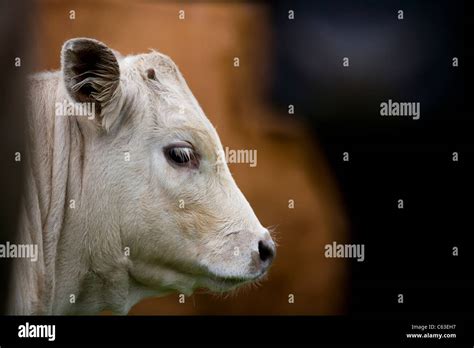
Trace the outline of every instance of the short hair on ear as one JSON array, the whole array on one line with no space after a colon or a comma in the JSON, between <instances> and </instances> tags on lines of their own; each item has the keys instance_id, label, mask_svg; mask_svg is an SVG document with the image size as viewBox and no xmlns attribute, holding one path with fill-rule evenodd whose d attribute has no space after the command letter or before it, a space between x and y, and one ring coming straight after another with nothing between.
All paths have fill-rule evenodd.
<instances>
[{"instance_id":1,"label":"short hair on ear","mask_svg":"<svg viewBox=\"0 0 474 348\"><path fill-rule=\"evenodd\" d=\"M95 104L96 116L95 120L99 126L108 129L118 116L118 101L116 97L120 94L120 70L116 55L112 50L103 43L94 39L88 38L75 38L65 42L62 48L61 55L61 66L65 88L70 97L76 102L82 103L87 102ZM111 104L113 111L105 115L103 110ZM116 106L112 105L115 102Z\"/></svg>"},{"instance_id":2,"label":"short hair on ear","mask_svg":"<svg viewBox=\"0 0 474 348\"><path fill-rule=\"evenodd\" d=\"M120 80L120 68L116 57L112 50L102 43L94 39L86 38L78 38L69 40L63 45L62 52L62 69L65 85L68 92L73 99L78 102L96 102L103 106L112 99L113 95L117 88Z\"/></svg>"}]
</instances>

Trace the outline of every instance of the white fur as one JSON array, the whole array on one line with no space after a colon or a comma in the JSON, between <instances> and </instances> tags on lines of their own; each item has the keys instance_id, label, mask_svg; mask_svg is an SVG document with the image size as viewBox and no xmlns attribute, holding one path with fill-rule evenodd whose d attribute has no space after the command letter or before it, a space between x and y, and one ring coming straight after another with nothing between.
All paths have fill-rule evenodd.
<instances>
[{"instance_id":1,"label":"white fur","mask_svg":"<svg viewBox=\"0 0 474 348\"><path fill-rule=\"evenodd\" d=\"M168 57L156 52L118 58L120 69L119 85L113 98L102 111L101 124L81 117L54 117L54 104L72 98L66 90L63 71L37 74L31 79L28 153L26 157L26 187L19 233L21 243L37 243L39 247L39 262L16 261L12 289L11 314L93 314L106 309L126 314L132 306L143 298L177 291L187 294L200 287L216 291L225 291L261 276L265 271L258 262L258 241L263 240L273 243L234 181L226 164L219 159L226 158L219 137L192 94L176 66ZM176 141L190 141L202 156L199 170L176 169L168 163L162 148ZM147 79L146 72L150 67L156 71L156 80ZM130 162L124 160L124 152L130 152ZM69 208L71 200L75 200L75 209ZM184 200L185 208L179 208L180 200ZM125 255L126 248L130 248L130 256ZM71 303L72 294L76 301Z\"/></svg>"}]
</instances>

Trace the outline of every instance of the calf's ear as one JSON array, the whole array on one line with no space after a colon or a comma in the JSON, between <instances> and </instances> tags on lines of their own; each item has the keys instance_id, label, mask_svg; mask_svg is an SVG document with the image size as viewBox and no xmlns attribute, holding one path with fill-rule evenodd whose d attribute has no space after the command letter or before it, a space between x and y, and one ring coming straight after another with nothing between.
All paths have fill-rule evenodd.
<instances>
[{"instance_id":1,"label":"calf's ear","mask_svg":"<svg viewBox=\"0 0 474 348\"><path fill-rule=\"evenodd\" d=\"M104 109L108 107L113 102L117 103L116 97L120 92L119 84L120 82L120 68L116 57L113 51L102 42L88 38L75 38L65 42L62 48L61 57L61 65L65 86L68 93L75 102L83 103L87 102L95 104L96 116L100 117L97 121L102 125L105 126L104 113Z\"/></svg>"}]
</instances>

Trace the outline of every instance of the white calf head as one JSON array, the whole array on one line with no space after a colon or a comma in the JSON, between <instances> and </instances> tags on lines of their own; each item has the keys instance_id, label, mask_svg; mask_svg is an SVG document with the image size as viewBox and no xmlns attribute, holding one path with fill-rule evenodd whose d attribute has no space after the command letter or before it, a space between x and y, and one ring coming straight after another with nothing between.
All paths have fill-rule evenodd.
<instances>
[{"instance_id":1,"label":"white calf head","mask_svg":"<svg viewBox=\"0 0 474 348\"><path fill-rule=\"evenodd\" d=\"M70 98L76 102L95 103L97 114L94 120L82 118L80 122L89 140L86 156L92 157L89 172L90 193L91 211L102 211L102 219L114 220L107 225L112 229L118 229L121 247L130 247L130 276L145 288L189 293L196 288L202 287L217 291L224 291L261 277L268 270L275 253L275 247L267 229L262 226L232 177L224 160L224 151L216 131L204 114L176 66L168 57L156 52L121 58L104 44L92 39L73 39L65 43L62 54L62 67L65 87ZM108 202L106 206L97 200Z\"/></svg>"}]
</instances>

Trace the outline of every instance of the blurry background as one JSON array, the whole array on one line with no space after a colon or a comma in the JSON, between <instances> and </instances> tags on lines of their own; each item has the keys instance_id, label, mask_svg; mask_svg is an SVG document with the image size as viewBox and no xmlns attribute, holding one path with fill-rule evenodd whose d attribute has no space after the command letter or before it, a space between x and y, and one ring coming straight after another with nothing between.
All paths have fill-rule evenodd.
<instances>
[{"instance_id":1,"label":"blurry background","mask_svg":"<svg viewBox=\"0 0 474 348\"><path fill-rule=\"evenodd\" d=\"M264 226L276 226L279 245L277 257L267 280L257 287L245 289L226 297L197 293L180 305L178 295L144 300L132 309L131 314L310 314L317 315L370 312L474 311L472 267L474 255L472 208L474 150L472 109L467 101L470 95L468 83L472 73L471 25L467 0L406 0L268 1L131 1L121 0L75 1L43 0L37 2L37 12L30 5L28 13L35 13L32 51L27 57L34 57L34 71L59 68L59 53L63 42L69 38L84 36L97 38L123 54L143 53L153 48L168 55L176 62L193 92L219 133L224 146L233 149L257 149L258 165L254 169L245 164L230 164L230 170ZM335 241L365 244L365 262L324 258L324 245ZM420 102L421 118L415 121L407 117L380 118L380 102ZM407 301L401 306L396 300L401 292ZM453 246L460 248L459 256L452 257ZM343 162L343 152L349 152L350 162ZM398 199L404 199L404 210L397 207ZM460 161L452 161L453 151L459 154ZM343 67L343 57L349 58L349 67ZM288 209L289 200L295 200L294 209ZM287 302L290 294L294 294L294 303ZM239 58L239 67L234 67L234 58ZM294 108L294 114L288 114L289 104ZM7 35L5 40L20 40ZM459 65L452 66L456 56Z\"/></svg>"},{"instance_id":2,"label":"blurry background","mask_svg":"<svg viewBox=\"0 0 474 348\"><path fill-rule=\"evenodd\" d=\"M0 66L2 70L2 77L0 83L0 134L1 143L0 154L0 244L4 245L8 241L14 241L22 188L22 167L21 162L15 162L16 153L24 154L24 146L23 131L25 123L26 113L24 97L26 75L29 70L31 59L30 61L29 49L31 45L31 20L34 15L35 7L30 3L20 1L12 3L0 0ZM4 313L6 309L5 305L8 293L10 271L11 259L3 258L0 261L0 314Z\"/></svg>"},{"instance_id":3,"label":"blurry background","mask_svg":"<svg viewBox=\"0 0 474 348\"><path fill-rule=\"evenodd\" d=\"M230 164L230 170L264 226L276 226L276 234L279 245L278 255L268 278L259 286L241 290L230 296L222 297L206 294L195 294L183 304L178 303L178 295L144 300L132 309L131 314L335 314L344 312L345 261L324 258L324 244L345 240L346 225L337 189L326 164L310 132L296 115L288 115L287 106L280 108L267 99L274 45L272 33L270 8L262 3L220 2L98 1L70 1L49 0L39 1L35 27L35 47L37 62L34 70L58 69L60 48L66 39L82 36L96 38L125 55L146 52L152 48L170 56L179 67L194 94L218 132L224 145L232 149L257 149L257 167L252 168L247 164ZM184 10L185 20L179 20L179 10ZM234 67L234 57L239 57L240 67ZM288 208L290 198L295 202L295 209ZM294 303L287 302L289 294L295 295ZM70 19L70 11L75 11L75 19Z\"/></svg>"}]
</instances>

